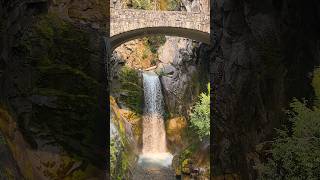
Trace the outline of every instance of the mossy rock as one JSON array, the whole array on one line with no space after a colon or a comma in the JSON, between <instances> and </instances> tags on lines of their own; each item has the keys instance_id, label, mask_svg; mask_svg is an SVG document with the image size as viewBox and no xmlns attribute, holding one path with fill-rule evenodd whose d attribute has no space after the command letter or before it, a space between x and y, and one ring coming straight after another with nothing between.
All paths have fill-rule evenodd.
<instances>
[{"instance_id":1,"label":"mossy rock","mask_svg":"<svg viewBox=\"0 0 320 180\"><path fill-rule=\"evenodd\" d=\"M117 94L119 94L119 99L118 97L117 101L122 103L127 107L138 115L141 115L143 110L143 90L142 79L138 71L129 67L124 66L119 73L120 89L116 89Z\"/></svg>"},{"instance_id":2,"label":"mossy rock","mask_svg":"<svg viewBox=\"0 0 320 180\"><path fill-rule=\"evenodd\" d=\"M182 166L181 164L182 168L182 173L186 174L190 174L190 170L189 166L192 161L191 159L186 159L182 161Z\"/></svg>"},{"instance_id":3,"label":"mossy rock","mask_svg":"<svg viewBox=\"0 0 320 180\"><path fill-rule=\"evenodd\" d=\"M129 110L121 109L120 112L123 118L124 117L132 126L132 131L135 139L138 145L138 146L142 146L142 116L134 112Z\"/></svg>"},{"instance_id":4,"label":"mossy rock","mask_svg":"<svg viewBox=\"0 0 320 180\"><path fill-rule=\"evenodd\" d=\"M53 14L49 14L37 18L36 22L28 32L22 38L20 42L17 46L19 51L22 55L26 56L26 58L32 65L36 66L58 64L68 65L79 70L84 71L88 69L90 60L88 61L92 56L96 50L95 50L90 47L90 36L89 32L82 30L67 22L60 19L57 15Z\"/></svg>"},{"instance_id":5,"label":"mossy rock","mask_svg":"<svg viewBox=\"0 0 320 180\"><path fill-rule=\"evenodd\" d=\"M130 166L131 168L133 164L134 164L136 156L135 146L136 145L131 143L130 138L127 136L129 135L126 128L125 127L125 123L129 123L129 122L133 124L133 134L136 135L135 131L135 125L139 124L141 117L136 115L135 113L129 110L120 109L115 99L111 96L110 99L110 113L114 115L112 119L117 128L120 135L120 148L118 148L119 153L120 152L116 158L117 159L113 161L112 167L113 171L111 171L111 177L114 179L128 179L129 177L128 171ZM114 153L114 147L110 146L110 150L112 148ZM115 159L114 155L112 159Z\"/></svg>"},{"instance_id":6,"label":"mossy rock","mask_svg":"<svg viewBox=\"0 0 320 180\"><path fill-rule=\"evenodd\" d=\"M43 122L47 121L47 119L58 118L58 121L69 120L66 122L79 121L89 119L93 121L100 116L89 112L98 112L98 100L94 97L83 95L78 95L70 94L52 89L38 89L33 92L41 99L42 97L44 101L52 99L53 101L46 103L45 102L41 104L40 103L34 104L35 112L41 112L36 110L46 109L49 111L54 111L54 117L49 113L39 113L39 118ZM55 121L51 122L48 120L51 123L56 123ZM77 124L79 122L72 122ZM42 119L42 117L45 118L46 119ZM74 127L73 125L69 127ZM61 117L57 116L61 115Z\"/></svg>"},{"instance_id":7,"label":"mossy rock","mask_svg":"<svg viewBox=\"0 0 320 180\"><path fill-rule=\"evenodd\" d=\"M82 95L75 95L50 89L39 89L34 93L38 92L36 97L40 100L33 104L33 121L29 123L34 127L38 127L37 129L41 130L41 134L47 138L45 139L53 139L55 143L62 145L67 149L82 155L90 155L90 145L93 146L92 142L95 142L95 130L97 125L102 118L98 105L98 100L93 97ZM39 132L35 132L34 136L38 136Z\"/></svg>"},{"instance_id":8,"label":"mossy rock","mask_svg":"<svg viewBox=\"0 0 320 180\"><path fill-rule=\"evenodd\" d=\"M38 67L39 72L40 76L37 83L39 88L54 88L58 90L61 90L68 93L85 94L94 94L100 86L100 84L94 79L83 72L70 66L66 65L50 65L48 66L42 66Z\"/></svg>"}]
</instances>

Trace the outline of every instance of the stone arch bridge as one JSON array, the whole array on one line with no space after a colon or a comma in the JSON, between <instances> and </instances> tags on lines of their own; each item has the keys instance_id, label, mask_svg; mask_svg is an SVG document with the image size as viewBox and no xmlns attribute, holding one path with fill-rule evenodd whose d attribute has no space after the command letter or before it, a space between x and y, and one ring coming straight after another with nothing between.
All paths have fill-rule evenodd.
<instances>
[{"instance_id":1,"label":"stone arch bridge","mask_svg":"<svg viewBox=\"0 0 320 180\"><path fill-rule=\"evenodd\" d=\"M164 35L184 37L208 44L210 43L210 17L209 13L194 12L176 11L156 11L148 10L126 9L117 9L111 8L110 13L111 13L110 32L110 40L111 50L113 50L120 45L128 41L142 37L150 35L162 34Z\"/></svg>"}]
</instances>

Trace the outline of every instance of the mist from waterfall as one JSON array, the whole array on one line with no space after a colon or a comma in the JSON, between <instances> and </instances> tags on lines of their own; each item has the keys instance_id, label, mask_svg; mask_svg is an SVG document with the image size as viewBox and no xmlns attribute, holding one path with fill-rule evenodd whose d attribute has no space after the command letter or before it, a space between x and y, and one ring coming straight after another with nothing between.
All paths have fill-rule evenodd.
<instances>
[{"instance_id":1,"label":"mist from waterfall","mask_svg":"<svg viewBox=\"0 0 320 180\"><path fill-rule=\"evenodd\" d=\"M139 158L139 163L143 166L150 166L154 167L156 166L167 167L171 165L172 159L172 155L167 152L166 139L166 135L164 121L163 117L164 109L164 103L161 88L160 80L157 74L153 72L144 72L143 75L144 101L143 127L143 133L142 138L143 140L142 153Z\"/></svg>"}]
</instances>

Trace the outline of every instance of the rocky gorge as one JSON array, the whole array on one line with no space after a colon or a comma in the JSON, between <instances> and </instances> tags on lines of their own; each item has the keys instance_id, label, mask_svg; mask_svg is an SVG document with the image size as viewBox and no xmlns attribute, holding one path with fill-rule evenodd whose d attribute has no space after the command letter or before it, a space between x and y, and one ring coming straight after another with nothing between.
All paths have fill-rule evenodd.
<instances>
[{"instance_id":1,"label":"rocky gorge","mask_svg":"<svg viewBox=\"0 0 320 180\"><path fill-rule=\"evenodd\" d=\"M165 106L165 123L168 147L171 153L176 154L177 159L182 150L189 146L188 129L189 125L188 121L191 108L198 99L198 95L206 90L206 85L209 80L207 74L200 72L207 71L208 63L205 59L205 45L201 45L201 50L199 44L182 38L170 37L166 37L165 43L159 47L158 52L159 59L152 68L159 76L161 83ZM135 52L136 48L141 48L141 40L136 40L136 44L130 42L115 50L114 57L122 57L112 62L119 62L120 64L112 66L120 69L115 71L114 79L112 83L111 96L116 98L124 113L119 113L125 117L126 121L132 124L132 131L136 141L138 149L142 147L142 116L141 111L143 107L142 74L142 70L151 66L152 59L144 58L137 58L131 59L127 52ZM130 88L126 87L126 82L134 83ZM207 163L209 163L209 154L206 155ZM128 116L127 112L134 115ZM136 96L131 98L130 94ZM174 159L177 162L182 160ZM134 89L132 86L138 86ZM192 154L189 154L184 160ZM128 138L130 139L130 135L128 134ZM202 58L197 55L202 55ZM140 153L136 152L137 156ZM138 63L142 61L145 63ZM131 165L135 163L132 161Z\"/></svg>"},{"instance_id":2,"label":"rocky gorge","mask_svg":"<svg viewBox=\"0 0 320 180\"><path fill-rule=\"evenodd\" d=\"M277 136L276 128L280 128L284 125L290 128L294 125L288 120L286 110L291 109L291 103L295 97L300 102L307 101L307 107L313 109L306 114L312 114L319 106L319 75L316 70L319 65L320 3L315 0L306 1L292 0L211 0L211 47L181 38L160 36L155 41L150 38L140 39L123 44L108 61L108 72L106 68L105 38L109 31L108 25L109 2L102 0L16 0L10 1L0 0L0 179L105 179L108 172L106 153L116 165L110 167L111 173L125 177L130 176L142 145L142 120L143 98L141 70L152 67L160 77L166 110L164 115L168 150L175 155L180 155L184 161L175 156L172 162L173 170L160 172L175 175L190 173L188 167L189 161L206 170L203 176L213 179L259 179L268 169L261 169L261 164L269 161L272 157L271 151ZM206 91L206 82L211 79L211 140L192 142L194 136L187 131L190 120L188 116L200 93ZM203 10L203 5L197 1L162 1L156 6L162 10ZM313 178L304 176L305 169L309 168L317 177L318 145L309 154L313 155L302 169L296 158L291 169L297 168L296 178L304 179ZM286 161L275 159L282 176L271 171L274 176L265 179L291 179L283 176L288 173L280 164ZM138 1L112 1L117 7L139 7ZM114 140L111 148L105 143L110 136L106 130L109 113L111 117L110 130ZM315 137L319 137L317 122L311 125L316 129ZM208 169L208 151L210 151L211 167ZM110 109L106 104L110 90ZM294 144L286 152L301 146ZM193 146L185 147L191 142L197 146L196 151ZM299 157L299 153L293 153L288 157ZM133 96L128 96L128 92L120 90L130 90ZM310 125L304 128L310 133ZM312 147L309 143L301 147Z\"/></svg>"},{"instance_id":3,"label":"rocky gorge","mask_svg":"<svg viewBox=\"0 0 320 180\"><path fill-rule=\"evenodd\" d=\"M201 173L204 179L209 179L209 138L204 142L192 141L191 138L198 139L190 127L190 114L192 111L192 107L198 99L199 93L207 91L207 84L209 81L208 70L208 45L199 43L189 39L166 36L152 36L127 42L116 48L112 55L110 66L111 68L111 95L116 101L120 108L135 115L130 117L123 113L121 113L127 123L132 125L131 130L134 134L126 133L118 143L125 142L133 136L135 140L136 150L129 150L133 148L126 144L123 148L130 151L125 153L115 152L119 157L127 157L130 152L135 154L137 158L125 163L129 166L128 170L133 174L133 179L161 179L160 176L164 179L174 179L175 175L179 176L191 173L188 166L192 162L196 166L206 171ZM164 119L168 151L174 156L173 158L171 172L165 169L161 169L157 174L154 170L145 172L140 168L136 164L144 146L147 146L143 142L144 126L144 116L142 110L145 105L143 102L143 95L142 74L147 71L154 71L159 77L161 84L161 88L165 106ZM191 2L183 2L174 10L201 11L208 10L208 2L204 1L197 1ZM119 8L127 8L132 6L127 2L117 1L113 1L113 6ZM123 167L122 161L115 158L113 162L117 168ZM162 6L160 1L160 6L165 9L169 9L172 7L166 6ZM120 176L115 172L110 172L115 176ZM127 175L121 175L129 179L130 173ZM146 5L139 8L146 8L150 7ZM172 174L169 176L164 174Z\"/></svg>"}]
</instances>

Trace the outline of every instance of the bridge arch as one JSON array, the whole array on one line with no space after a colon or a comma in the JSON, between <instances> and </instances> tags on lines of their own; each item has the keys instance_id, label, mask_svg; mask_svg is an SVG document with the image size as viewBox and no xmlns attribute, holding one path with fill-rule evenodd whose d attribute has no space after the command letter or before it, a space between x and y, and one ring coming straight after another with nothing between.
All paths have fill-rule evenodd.
<instances>
[{"instance_id":1,"label":"bridge arch","mask_svg":"<svg viewBox=\"0 0 320 180\"><path fill-rule=\"evenodd\" d=\"M117 9L111 8L110 37L110 41L111 49L113 50L120 45L128 41L142 37L153 35L162 35L175 36L187 38L191 39L208 44L210 43L210 39L209 35L210 29L210 16L208 12L197 12L175 11L160 11L148 10L126 9Z\"/></svg>"},{"instance_id":2,"label":"bridge arch","mask_svg":"<svg viewBox=\"0 0 320 180\"><path fill-rule=\"evenodd\" d=\"M162 35L173 36L182 37L190 39L208 44L210 44L210 37L209 33L208 33L193 29L189 29L177 27L148 27L146 28L142 28L129 31L115 35L110 38L110 42L111 48L112 51L122 44L129 41L143 37L154 35Z\"/></svg>"}]
</instances>

